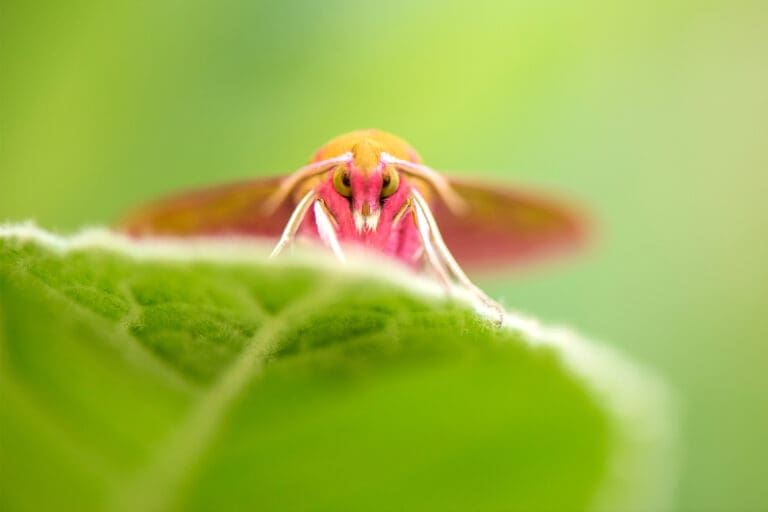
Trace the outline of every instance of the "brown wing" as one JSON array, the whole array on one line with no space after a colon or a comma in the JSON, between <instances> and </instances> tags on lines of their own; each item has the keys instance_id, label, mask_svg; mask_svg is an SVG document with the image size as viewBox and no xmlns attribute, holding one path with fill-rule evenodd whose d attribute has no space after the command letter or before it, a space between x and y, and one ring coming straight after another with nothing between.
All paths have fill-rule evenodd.
<instances>
[{"instance_id":1,"label":"brown wing","mask_svg":"<svg viewBox=\"0 0 768 512\"><path fill-rule=\"evenodd\" d=\"M433 212L446 244L462 267L468 270L494 270L508 268L527 260L537 259L565 249L573 249L585 241L587 231L584 217L573 209L560 203L506 187L475 183L459 180L451 180L452 188L466 201L467 209L462 215L453 214L445 204L437 200L433 206Z\"/></svg>"},{"instance_id":2,"label":"brown wing","mask_svg":"<svg viewBox=\"0 0 768 512\"><path fill-rule=\"evenodd\" d=\"M264 207L265 202L277 188L282 178L273 177L187 192L157 201L131 212L118 223L117 228L134 236L154 236L234 235L279 237L293 209L290 198L282 202L273 213L267 212Z\"/></svg>"}]
</instances>

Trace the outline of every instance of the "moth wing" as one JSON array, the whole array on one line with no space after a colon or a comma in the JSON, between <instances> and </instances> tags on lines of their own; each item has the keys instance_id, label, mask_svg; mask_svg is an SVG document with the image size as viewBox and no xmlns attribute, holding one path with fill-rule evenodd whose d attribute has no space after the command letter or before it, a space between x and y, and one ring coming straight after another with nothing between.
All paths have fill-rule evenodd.
<instances>
[{"instance_id":1,"label":"moth wing","mask_svg":"<svg viewBox=\"0 0 768 512\"><path fill-rule=\"evenodd\" d=\"M279 237L293 210L290 197L286 199L273 211L267 211L265 203L277 189L283 177L274 177L236 183L210 188L191 191L162 199L131 212L118 223L117 228L133 236L206 236L229 235Z\"/></svg>"},{"instance_id":2,"label":"moth wing","mask_svg":"<svg viewBox=\"0 0 768 512\"><path fill-rule=\"evenodd\" d=\"M434 215L446 244L460 265L467 270L495 270L508 268L524 262L537 259L580 246L585 241L587 233L585 217L574 209L559 202L503 186L477 183L451 178L451 186L466 204L466 209L460 214L452 212L444 202L436 200L432 206Z\"/></svg>"}]
</instances>

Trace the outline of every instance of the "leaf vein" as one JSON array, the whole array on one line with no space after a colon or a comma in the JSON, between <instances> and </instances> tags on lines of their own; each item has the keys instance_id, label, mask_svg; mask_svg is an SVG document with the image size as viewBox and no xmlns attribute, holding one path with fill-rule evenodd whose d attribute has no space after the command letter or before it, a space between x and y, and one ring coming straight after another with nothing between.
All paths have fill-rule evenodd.
<instances>
[{"instance_id":1,"label":"leaf vein","mask_svg":"<svg viewBox=\"0 0 768 512\"><path fill-rule=\"evenodd\" d=\"M265 322L246 345L241 353L208 392L204 393L180 426L156 452L144 469L140 471L113 498L110 509L117 511L141 510L147 512L166 510L172 507L184 482L190 475L194 466L208 448L224 421L230 407L261 371L268 358L278 346L282 334L288 329L296 327L292 323L309 311L321 308L338 295L338 287L323 283L314 292L291 304L275 317Z\"/></svg>"}]
</instances>

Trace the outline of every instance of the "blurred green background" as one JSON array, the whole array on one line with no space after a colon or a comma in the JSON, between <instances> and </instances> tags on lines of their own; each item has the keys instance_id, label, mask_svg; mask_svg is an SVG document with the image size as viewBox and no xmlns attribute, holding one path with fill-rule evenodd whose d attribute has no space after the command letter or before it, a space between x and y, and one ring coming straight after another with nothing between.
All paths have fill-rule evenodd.
<instances>
[{"instance_id":1,"label":"blurred green background","mask_svg":"<svg viewBox=\"0 0 768 512\"><path fill-rule=\"evenodd\" d=\"M619 348L657 372L673 387L681 409L680 449L669 461L680 465L677 510L767 510L768 451L763 440L768 429L768 152L768 17L764 2L721 1L613 2L581 1L400 1L359 3L346 1L22 2L4 0L0 6L0 220L34 219L49 229L73 230L84 225L110 223L127 208L164 192L256 175L287 172L301 165L327 139L352 129L374 127L400 134L436 169L489 175L570 195L589 206L599 224L599 237L589 253L574 262L482 284L511 307L577 327Z\"/></svg>"}]
</instances>

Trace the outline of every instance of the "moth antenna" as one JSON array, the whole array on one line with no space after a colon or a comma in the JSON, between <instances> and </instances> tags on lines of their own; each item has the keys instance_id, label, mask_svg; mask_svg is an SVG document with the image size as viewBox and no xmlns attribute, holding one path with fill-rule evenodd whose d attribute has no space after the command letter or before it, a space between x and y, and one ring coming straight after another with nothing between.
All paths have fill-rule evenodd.
<instances>
[{"instance_id":1,"label":"moth antenna","mask_svg":"<svg viewBox=\"0 0 768 512\"><path fill-rule=\"evenodd\" d=\"M314 204L314 208L315 220L320 237L323 242L328 245L339 261L343 262L347 261L345 255L341 248L337 237L335 225L336 223L332 215L328 210L322 199L317 199Z\"/></svg>"},{"instance_id":2,"label":"moth antenna","mask_svg":"<svg viewBox=\"0 0 768 512\"><path fill-rule=\"evenodd\" d=\"M316 199L317 195L314 190L310 190L307 194L305 194L293 211L287 223L279 240L270 255L270 259L274 258L287 246L291 243L302 223L313 201Z\"/></svg>"},{"instance_id":3,"label":"moth antenna","mask_svg":"<svg viewBox=\"0 0 768 512\"><path fill-rule=\"evenodd\" d=\"M274 213L280 205L299 183L307 179L322 173L326 172L335 165L341 163L348 163L352 161L353 157L352 152L347 152L342 155L317 162L314 162L295 171L282 180L278 188L265 202L263 208L264 214L268 216Z\"/></svg>"},{"instance_id":4,"label":"moth antenna","mask_svg":"<svg viewBox=\"0 0 768 512\"><path fill-rule=\"evenodd\" d=\"M418 177L428 182L437 192L445 202L453 213L457 215L462 215L468 210L468 206L461 196L455 192L448 181L441 174L426 166L399 159L383 151L379 159L384 163L393 165L402 172Z\"/></svg>"},{"instance_id":5,"label":"moth antenna","mask_svg":"<svg viewBox=\"0 0 768 512\"><path fill-rule=\"evenodd\" d=\"M431 239L438 254L450 273L462 287L489 309L493 310L498 316L495 323L500 327L503 323L505 312L504 308L486 294L469 279L454 258L445 243L440 232L436 222L426 201L420 193L416 189L412 189L410 193L415 209L424 220L428 227L426 231ZM428 254L428 248L425 243L425 250Z\"/></svg>"}]
</instances>

